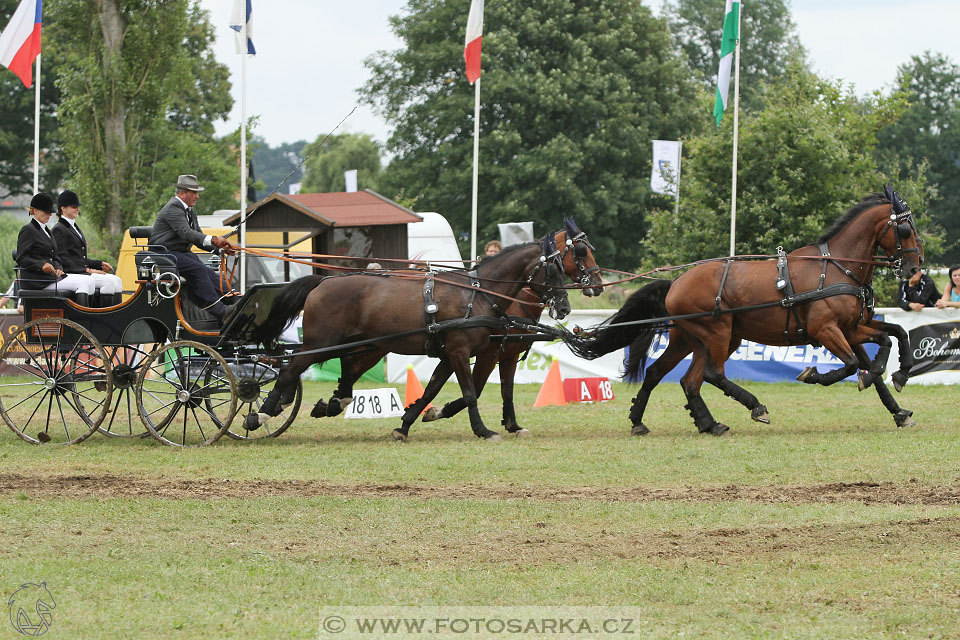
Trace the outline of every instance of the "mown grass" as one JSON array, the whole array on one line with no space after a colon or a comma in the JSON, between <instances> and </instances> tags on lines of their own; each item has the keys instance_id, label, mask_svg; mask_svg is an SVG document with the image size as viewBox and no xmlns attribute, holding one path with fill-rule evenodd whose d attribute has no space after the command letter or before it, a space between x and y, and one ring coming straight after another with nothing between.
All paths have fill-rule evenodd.
<instances>
[{"instance_id":1,"label":"mown grass","mask_svg":"<svg viewBox=\"0 0 960 640\"><path fill-rule=\"evenodd\" d=\"M53 449L25 445L8 432L0 434L1 474L22 474L30 485L55 475L128 476L156 484L191 479L220 479L241 486L259 481L315 481L348 487L358 485L490 488L491 498L330 497L270 495L245 498L121 497L94 491L82 497L35 497L31 487L0 494L0 587L9 595L20 583L46 581L57 602L49 637L115 638L316 637L320 605L616 605L636 608L640 637L676 636L802 638L956 637L960 608L960 504L664 500L613 503L602 499L603 487L661 488L745 486L804 486L840 482L884 482L919 487L960 485L960 434L948 399L956 390L942 387L908 387L897 399L916 412L918 427L898 430L871 390L860 394L848 383L825 389L788 384L747 386L770 408L773 425L754 424L745 410L709 388L704 393L717 418L732 425L732 438L698 436L675 383L659 387L647 412L651 435L633 439L626 416L634 388L616 383L614 403L532 409L536 386L518 388L517 413L534 437L488 444L471 436L466 417L412 427L412 442L400 446L388 438L398 420L310 420L307 403L329 395L330 385L308 383L302 416L281 439L252 443L226 441L214 447L180 452L145 441L91 439L76 447ZM497 488L599 488L597 500L498 499ZM499 422L498 386L482 397L480 409L491 428ZM448 384L440 402L459 394Z\"/></svg>"}]
</instances>

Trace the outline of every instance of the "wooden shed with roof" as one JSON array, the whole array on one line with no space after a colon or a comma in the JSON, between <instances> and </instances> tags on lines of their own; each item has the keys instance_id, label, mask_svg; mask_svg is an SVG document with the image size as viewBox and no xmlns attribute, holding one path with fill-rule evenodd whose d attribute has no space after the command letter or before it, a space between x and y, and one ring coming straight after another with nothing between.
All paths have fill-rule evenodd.
<instances>
[{"instance_id":1,"label":"wooden shed with roof","mask_svg":"<svg viewBox=\"0 0 960 640\"><path fill-rule=\"evenodd\" d=\"M423 220L416 213L369 189L357 192L290 194L274 193L261 202L247 208L246 231L282 232L283 243L274 247L287 249L310 239L313 253L357 257L357 260L332 260L342 265L361 268L374 259L406 260L408 248L407 224ZM239 228L240 216L239 212L223 221L225 225ZM397 266L387 263L384 267Z\"/></svg>"}]
</instances>

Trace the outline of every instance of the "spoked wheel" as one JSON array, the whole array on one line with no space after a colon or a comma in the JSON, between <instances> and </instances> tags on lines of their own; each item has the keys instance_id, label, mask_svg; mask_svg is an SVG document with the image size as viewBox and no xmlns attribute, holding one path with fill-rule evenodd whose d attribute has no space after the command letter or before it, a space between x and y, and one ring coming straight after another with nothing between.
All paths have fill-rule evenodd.
<instances>
[{"instance_id":1,"label":"spoked wheel","mask_svg":"<svg viewBox=\"0 0 960 640\"><path fill-rule=\"evenodd\" d=\"M246 416L251 413L259 413L263 403L275 384L279 372L278 368L261 361L232 360L228 363L238 378L239 419L226 434L232 438L239 440L252 440L281 435L294 421L301 405L303 389L302 382L298 380L293 403L284 409L277 417L255 430L247 429Z\"/></svg>"},{"instance_id":2,"label":"spoked wheel","mask_svg":"<svg viewBox=\"0 0 960 640\"><path fill-rule=\"evenodd\" d=\"M216 441L226 432L237 410L237 380L222 357L211 347L192 341L178 341L167 345L154 352L141 367L136 387L136 396L139 415L144 425L153 436L164 444L183 447L207 445Z\"/></svg>"},{"instance_id":3,"label":"spoked wheel","mask_svg":"<svg viewBox=\"0 0 960 640\"><path fill-rule=\"evenodd\" d=\"M144 430L142 422L137 419L138 414L135 395L136 383L140 369L149 357L150 353L135 345L118 345L103 348L111 364L111 378L114 390L110 416L98 429L100 433L112 437L148 437L149 431Z\"/></svg>"},{"instance_id":4,"label":"spoked wheel","mask_svg":"<svg viewBox=\"0 0 960 640\"><path fill-rule=\"evenodd\" d=\"M18 373L0 378L0 413L7 424L21 439L33 444L72 444L82 441L96 431L110 409L112 388L110 363L98 341L83 327L69 320L52 317L26 323L7 340L0 357L0 362Z\"/></svg>"}]
</instances>

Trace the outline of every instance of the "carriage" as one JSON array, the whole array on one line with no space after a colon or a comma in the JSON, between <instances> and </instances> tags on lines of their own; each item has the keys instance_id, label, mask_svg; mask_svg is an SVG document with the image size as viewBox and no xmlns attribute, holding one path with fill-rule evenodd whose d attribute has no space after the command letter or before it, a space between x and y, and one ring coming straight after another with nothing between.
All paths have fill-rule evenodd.
<instances>
[{"instance_id":1,"label":"carriage","mask_svg":"<svg viewBox=\"0 0 960 640\"><path fill-rule=\"evenodd\" d=\"M287 429L296 417L302 395L302 385L297 385L295 401L283 411L282 418L254 432L243 425L231 428L235 415L256 412L275 381L282 357L300 345L280 343L269 350L251 345L250 332L270 314L272 301L284 283L255 284L238 300L228 322L220 329L215 319L183 296L175 262L158 247L145 245L151 227L133 227L129 232L141 248L136 255L137 290L121 304L103 307L79 306L66 291L20 291L25 323L3 338L0 366L8 375L0 378L0 416L21 439L31 443L76 444L96 432L115 437L151 436L168 445L191 446L211 444L224 435L241 440L277 436Z\"/></svg>"}]
</instances>

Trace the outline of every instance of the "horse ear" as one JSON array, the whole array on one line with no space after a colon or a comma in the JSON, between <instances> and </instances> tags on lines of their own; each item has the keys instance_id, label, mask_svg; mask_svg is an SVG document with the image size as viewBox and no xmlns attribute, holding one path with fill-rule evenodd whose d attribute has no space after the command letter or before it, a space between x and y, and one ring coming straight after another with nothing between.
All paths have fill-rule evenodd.
<instances>
[{"instance_id":1,"label":"horse ear","mask_svg":"<svg viewBox=\"0 0 960 640\"><path fill-rule=\"evenodd\" d=\"M572 239L574 236L579 235L580 231L577 226L573 218L574 217L564 217L564 225L567 235L567 239Z\"/></svg>"},{"instance_id":2,"label":"horse ear","mask_svg":"<svg viewBox=\"0 0 960 640\"><path fill-rule=\"evenodd\" d=\"M884 198L894 203L894 195L892 191L888 185L883 185L883 194Z\"/></svg>"}]
</instances>

